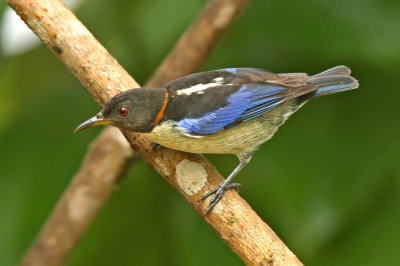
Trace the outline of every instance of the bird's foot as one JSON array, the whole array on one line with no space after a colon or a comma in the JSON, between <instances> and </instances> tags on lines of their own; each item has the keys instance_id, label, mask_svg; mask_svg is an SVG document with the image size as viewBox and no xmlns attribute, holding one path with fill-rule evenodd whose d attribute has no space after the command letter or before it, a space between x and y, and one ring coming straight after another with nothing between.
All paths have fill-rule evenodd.
<instances>
[{"instance_id":1,"label":"bird's foot","mask_svg":"<svg viewBox=\"0 0 400 266\"><path fill-rule=\"evenodd\" d=\"M198 201L204 200L205 199L209 196L213 194L215 194L214 195L210 201L205 211L205 214L208 214L215 206L221 199L226 190L234 189L237 191L239 191L241 185L238 183L223 184L223 183L217 187L205 193Z\"/></svg>"},{"instance_id":2,"label":"bird's foot","mask_svg":"<svg viewBox=\"0 0 400 266\"><path fill-rule=\"evenodd\" d=\"M151 142L150 144L150 148L152 152L158 151L162 146L159 144L155 142Z\"/></svg>"}]
</instances>

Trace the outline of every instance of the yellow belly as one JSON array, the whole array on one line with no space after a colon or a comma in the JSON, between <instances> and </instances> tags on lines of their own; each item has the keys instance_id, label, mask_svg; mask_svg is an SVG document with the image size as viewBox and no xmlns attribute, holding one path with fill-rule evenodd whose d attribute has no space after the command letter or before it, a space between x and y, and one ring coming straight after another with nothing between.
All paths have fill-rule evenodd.
<instances>
[{"instance_id":1,"label":"yellow belly","mask_svg":"<svg viewBox=\"0 0 400 266\"><path fill-rule=\"evenodd\" d=\"M278 128L288 117L292 113L297 109L292 106L290 101L270 111L259 117L242 123L236 126L211 135L196 137L185 136L180 130L175 127L173 122L167 121L154 128L150 133L141 133L148 139L161 145L172 149L184 151L192 153L206 153L229 154L239 154L245 152L253 151L258 146L271 138Z\"/></svg>"}]
</instances>

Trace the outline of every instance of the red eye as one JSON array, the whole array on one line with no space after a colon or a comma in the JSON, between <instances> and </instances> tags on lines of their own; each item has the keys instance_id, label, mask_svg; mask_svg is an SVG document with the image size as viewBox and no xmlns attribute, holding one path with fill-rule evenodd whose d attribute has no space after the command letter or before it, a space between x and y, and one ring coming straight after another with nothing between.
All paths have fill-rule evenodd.
<instances>
[{"instance_id":1,"label":"red eye","mask_svg":"<svg viewBox=\"0 0 400 266\"><path fill-rule=\"evenodd\" d=\"M121 116L126 116L128 113L128 109L124 107L122 107L118 109L118 114Z\"/></svg>"}]
</instances>

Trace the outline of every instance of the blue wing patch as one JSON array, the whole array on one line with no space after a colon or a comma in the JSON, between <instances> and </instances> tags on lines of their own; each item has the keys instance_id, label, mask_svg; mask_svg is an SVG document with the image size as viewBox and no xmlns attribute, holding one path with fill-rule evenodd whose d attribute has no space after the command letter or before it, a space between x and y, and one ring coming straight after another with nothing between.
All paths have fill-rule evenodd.
<instances>
[{"instance_id":1,"label":"blue wing patch","mask_svg":"<svg viewBox=\"0 0 400 266\"><path fill-rule=\"evenodd\" d=\"M240 118L244 121L246 121L256 117L264 113L269 111L278 105L283 101L285 95L283 92L288 89L282 86L259 84L257 85L252 85L252 101L250 105L242 114Z\"/></svg>"},{"instance_id":2,"label":"blue wing patch","mask_svg":"<svg viewBox=\"0 0 400 266\"><path fill-rule=\"evenodd\" d=\"M233 74L237 74L238 69L236 68L225 68L221 70L223 70L229 72Z\"/></svg>"},{"instance_id":3,"label":"blue wing patch","mask_svg":"<svg viewBox=\"0 0 400 266\"><path fill-rule=\"evenodd\" d=\"M284 101L284 92L287 88L282 86L266 84L248 84L242 86L239 90L227 97L225 106L214 111L209 112L198 118L186 118L179 121L176 126L182 130L186 135L194 137L204 135L209 135L230 127L234 126L240 123L257 117L264 113L269 111Z\"/></svg>"}]
</instances>

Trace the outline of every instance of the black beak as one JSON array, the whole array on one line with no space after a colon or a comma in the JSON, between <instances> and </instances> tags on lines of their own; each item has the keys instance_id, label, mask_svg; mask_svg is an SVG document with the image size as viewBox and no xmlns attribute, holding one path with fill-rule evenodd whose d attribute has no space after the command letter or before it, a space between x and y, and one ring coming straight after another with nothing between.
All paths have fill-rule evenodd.
<instances>
[{"instance_id":1,"label":"black beak","mask_svg":"<svg viewBox=\"0 0 400 266\"><path fill-rule=\"evenodd\" d=\"M100 111L98 114L84 122L77 127L74 132L75 132L88 128L100 125L112 125L113 123L113 121L109 119L106 119L104 118L102 113Z\"/></svg>"}]
</instances>

